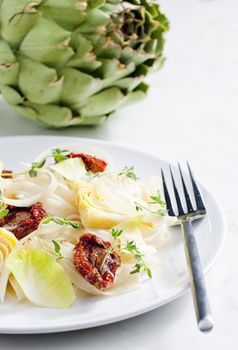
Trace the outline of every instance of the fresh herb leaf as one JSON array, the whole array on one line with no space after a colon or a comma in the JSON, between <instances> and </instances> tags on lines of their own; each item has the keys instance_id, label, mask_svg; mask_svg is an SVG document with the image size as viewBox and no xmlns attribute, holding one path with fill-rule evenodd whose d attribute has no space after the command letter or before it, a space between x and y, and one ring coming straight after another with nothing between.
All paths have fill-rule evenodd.
<instances>
[{"instance_id":1,"label":"fresh herb leaf","mask_svg":"<svg viewBox=\"0 0 238 350\"><path fill-rule=\"evenodd\" d=\"M152 205L157 204L160 206L160 209L154 211L147 207L137 202L135 202L135 208L137 212L145 210L151 213L156 214L161 216L165 216L167 213L166 203L164 202L159 193L158 191L157 194L158 195L150 196L150 197L152 201L148 202L149 206L151 203Z\"/></svg>"},{"instance_id":2,"label":"fresh herb leaf","mask_svg":"<svg viewBox=\"0 0 238 350\"><path fill-rule=\"evenodd\" d=\"M150 202L148 203L150 204L158 204L163 207L167 206L166 205L162 198L161 197L158 191L157 195L153 196L151 196L149 197L153 200Z\"/></svg>"},{"instance_id":3,"label":"fresh herb leaf","mask_svg":"<svg viewBox=\"0 0 238 350\"><path fill-rule=\"evenodd\" d=\"M0 218L3 218L7 216L9 212L9 210L7 209L1 210L1 207L0 210Z\"/></svg>"},{"instance_id":4,"label":"fresh herb leaf","mask_svg":"<svg viewBox=\"0 0 238 350\"><path fill-rule=\"evenodd\" d=\"M52 240L53 245L54 244L55 251L58 255L59 254L61 249L59 244L57 244L59 243L54 240Z\"/></svg>"},{"instance_id":5,"label":"fresh herb leaf","mask_svg":"<svg viewBox=\"0 0 238 350\"><path fill-rule=\"evenodd\" d=\"M138 213L138 211L142 211L144 210L149 212L153 214L156 214L161 216L165 216L167 214L167 210L166 208L162 208L158 210L154 211L137 202L135 202L135 208ZM152 203L147 203L150 204Z\"/></svg>"},{"instance_id":6,"label":"fresh herb leaf","mask_svg":"<svg viewBox=\"0 0 238 350\"><path fill-rule=\"evenodd\" d=\"M52 150L52 154L51 154L47 157L43 159L38 162L34 162L31 164L31 168L27 171L22 172L13 174L11 172L11 177L14 176L23 175L28 173L30 177L37 177L37 170L43 168L49 158L53 157L56 163L60 162L69 158L70 151L66 150L61 150L57 148Z\"/></svg>"},{"instance_id":7,"label":"fresh herb leaf","mask_svg":"<svg viewBox=\"0 0 238 350\"><path fill-rule=\"evenodd\" d=\"M123 248L135 256L134 257L136 261L136 263L133 270L132 269L131 274L138 273L140 273L141 270L144 270L147 274L149 278L152 278L152 273L150 269L146 264L143 259L143 255L140 251L138 247L136 245L135 241L127 241L127 245Z\"/></svg>"},{"instance_id":8,"label":"fresh herb leaf","mask_svg":"<svg viewBox=\"0 0 238 350\"><path fill-rule=\"evenodd\" d=\"M36 177L37 175L37 171L34 169L30 169L29 173L30 177Z\"/></svg>"},{"instance_id":9,"label":"fresh herb leaf","mask_svg":"<svg viewBox=\"0 0 238 350\"><path fill-rule=\"evenodd\" d=\"M122 175L126 176L134 180L135 181L139 179L136 175L135 172L135 171L133 166L129 167L125 166L122 171L117 175L121 175L120 176Z\"/></svg>"},{"instance_id":10,"label":"fresh herb leaf","mask_svg":"<svg viewBox=\"0 0 238 350\"><path fill-rule=\"evenodd\" d=\"M37 165L35 166L39 169L44 167L43 166L45 165L47 159L42 159L42 160L36 163L32 163L35 164Z\"/></svg>"},{"instance_id":11,"label":"fresh herb leaf","mask_svg":"<svg viewBox=\"0 0 238 350\"><path fill-rule=\"evenodd\" d=\"M62 161L67 160L70 153L70 151L66 150L61 150L57 148L52 150L52 155L57 163Z\"/></svg>"},{"instance_id":12,"label":"fresh herb leaf","mask_svg":"<svg viewBox=\"0 0 238 350\"><path fill-rule=\"evenodd\" d=\"M139 250L137 246L136 245L135 241L127 241L127 243L125 247L125 251L126 250L132 253L138 257L142 257L143 255Z\"/></svg>"},{"instance_id":13,"label":"fresh herb leaf","mask_svg":"<svg viewBox=\"0 0 238 350\"><path fill-rule=\"evenodd\" d=\"M7 216L9 212L8 208L7 210L7 205L3 199L2 196L2 192L0 189L0 218L3 218Z\"/></svg>"},{"instance_id":14,"label":"fresh herb leaf","mask_svg":"<svg viewBox=\"0 0 238 350\"><path fill-rule=\"evenodd\" d=\"M121 236L123 232L122 228L121 230L116 230L113 228L111 233L114 239L116 239L120 236Z\"/></svg>"},{"instance_id":15,"label":"fresh herb leaf","mask_svg":"<svg viewBox=\"0 0 238 350\"><path fill-rule=\"evenodd\" d=\"M142 211L143 211L143 208L139 203L135 202L135 207L137 212Z\"/></svg>"},{"instance_id":16,"label":"fresh herb leaf","mask_svg":"<svg viewBox=\"0 0 238 350\"><path fill-rule=\"evenodd\" d=\"M121 230L115 229L113 228L111 232L112 236L114 239L111 245L106 251L106 253L100 267L100 271L102 269L108 257L115 248L117 244L117 239L122 235L123 231L121 228Z\"/></svg>"},{"instance_id":17,"label":"fresh herb leaf","mask_svg":"<svg viewBox=\"0 0 238 350\"><path fill-rule=\"evenodd\" d=\"M137 264L139 263L135 264L134 269L129 273L131 274L140 273L142 265L141 267L141 264Z\"/></svg>"},{"instance_id":18,"label":"fresh herb leaf","mask_svg":"<svg viewBox=\"0 0 238 350\"><path fill-rule=\"evenodd\" d=\"M56 162L60 162L64 160L68 159L68 155L71 153L67 150L61 150L57 148L52 150L52 155L48 156L47 158L43 159L38 162L33 162L31 165L31 167L28 173L29 173L30 177L36 177L37 175L37 169L39 169L43 168L47 160L52 156L55 160Z\"/></svg>"},{"instance_id":19,"label":"fresh herb leaf","mask_svg":"<svg viewBox=\"0 0 238 350\"><path fill-rule=\"evenodd\" d=\"M61 252L61 248L59 244L59 243L54 240L52 240L52 242L54 245L55 252L57 256L57 261L62 259L64 258Z\"/></svg>"},{"instance_id":20,"label":"fresh herb leaf","mask_svg":"<svg viewBox=\"0 0 238 350\"><path fill-rule=\"evenodd\" d=\"M39 169L43 168L43 167L45 164L47 159L43 159L38 162L34 162L31 164L31 168L30 169L28 172L29 176L32 177L36 177L37 175L37 169Z\"/></svg>"},{"instance_id":21,"label":"fresh herb leaf","mask_svg":"<svg viewBox=\"0 0 238 350\"><path fill-rule=\"evenodd\" d=\"M138 273L142 270L144 270L147 274L149 278L152 278L152 273L150 269L146 264L143 259L143 254L142 254L137 246L135 241L127 241L126 245L121 245L117 243L121 241L117 239L122 235L123 231L122 229L112 229L111 234L114 239L111 245L107 250L105 256L101 265L100 269L102 269L108 257L115 248L116 246L120 249L125 250L133 255L136 261L134 268L131 272L131 274Z\"/></svg>"},{"instance_id":22,"label":"fresh herb leaf","mask_svg":"<svg viewBox=\"0 0 238 350\"><path fill-rule=\"evenodd\" d=\"M46 217L42 219L41 223L44 224L48 224L52 222L53 222L57 224L62 226L63 225L69 225L74 228L77 229L81 227L80 223L69 220L65 218L50 216L46 216Z\"/></svg>"}]
</instances>

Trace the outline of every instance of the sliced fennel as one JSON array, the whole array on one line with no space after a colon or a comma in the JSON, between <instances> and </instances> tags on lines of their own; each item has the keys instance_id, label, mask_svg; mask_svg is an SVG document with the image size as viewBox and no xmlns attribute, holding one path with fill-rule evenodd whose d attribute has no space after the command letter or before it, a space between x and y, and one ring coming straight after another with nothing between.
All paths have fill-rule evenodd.
<instances>
[{"instance_id":1,"label":"sliced fennel","mask_svg":"<svg viewBox=\"0 0 238 350\"><path fill-rule=\"evenodd\" d=\"M87 174L87 169L86 171L85 165L82 159L80 158L69 158L69 159L62 161L51 166L49 167L52 169L65 178L65 179L70 180L76 182L81 180L84 179Z\"/></svg>"},{"instance_id":2,"label":"sliced fennel","mask_svg":"<svg viewBox=\"0 0 238 350\"><path fill-rule=\"evenodd\" d=\"M31 251L27 251L21 248L20 250L14 251L10 254L6 262L6 266L11 272L22 289L27 299L34 304L41 306L61 308L68 307L73 303L75 296L72 285L67 275L64 270L55 260L51 255L41 250L37 249Z\"/></svg>"}]
</instances>

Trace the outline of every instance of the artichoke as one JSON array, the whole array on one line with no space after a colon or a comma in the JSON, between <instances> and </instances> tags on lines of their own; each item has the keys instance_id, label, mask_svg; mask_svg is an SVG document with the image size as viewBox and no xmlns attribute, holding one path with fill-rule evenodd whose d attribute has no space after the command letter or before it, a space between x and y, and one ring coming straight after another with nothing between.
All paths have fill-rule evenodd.
<instances>
[{"instance_id":1,"label":"artichoke","mask_svg":"<svg viewBox=\"0 0 238 350\"><path fill-rule=\"evenodd\" d=\"M159 68L163 62L164 33L168 30L168 22L155 1L147 0L0 0L0 90L2 95L17 113L39 124L50 127L62 127L76 125L94 125L102 122L113 112L119 108L142 98L146 93L148 86L143 80L148 73Z\"/></svg>"}]
</instances>

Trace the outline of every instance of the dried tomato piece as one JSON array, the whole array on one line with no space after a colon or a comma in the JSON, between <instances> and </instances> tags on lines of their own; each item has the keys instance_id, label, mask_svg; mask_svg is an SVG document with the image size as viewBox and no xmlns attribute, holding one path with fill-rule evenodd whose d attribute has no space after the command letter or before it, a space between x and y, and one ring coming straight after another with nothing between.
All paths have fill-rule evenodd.
<instances>
[{"instance_id":1,"label":"dried tomato piece","mask_svg":"<svg viewBox=\"0 0 238 350\"><path fill-rule=\"evenodd\" d=\"M7 226L8 230L10 230L19 240L26 236L38 228L40 222L47 214L42 205L42 203L37 203L29 207L20 207L8 206L7 208L9 212L6 217L0 219L0 226L3 227Z\"/></svg>"},{"instance_id":2,"label":"dried tomato piece","mask_svg":"<svg viewBox=\"0 0 238 350\"><path fill-rule=\"evenodd\" d=\"M107 163L103 160L86 154L80 153L79 154L75 153L70 153L69 156L71 158L81 158L85 164L86 168L88 171L92 171L94 173L100 172L104 172L107 166Z\"/></svg>"},{"instance_id":3,"label":"dried tomato piece","mask_svg":"<svg viewBox=\"0 0 238 350\"><path fill-rule=\"evenodd\" d=\"M9 178L9 179L13 177L13 173L12 170L2 170L1 177L4 178Z\"/></svg>"},{"instance_id":4,"label":"dried tomato piece","mask_svg":"<svg viewBox=\"0 0 238 350\"><path fill-rule=\"evenodd\" d=\"M121 264L121 259L117 253L112 250L108 250L112 247L110 242L104 240L94 234L86 233L81 236L78 243L74 249L73 261L76 268L83 278L87 280L91 284L97 288L101 290L109 288L114 282L116 272L118 268Z\"/></svg>"}]
</instances>

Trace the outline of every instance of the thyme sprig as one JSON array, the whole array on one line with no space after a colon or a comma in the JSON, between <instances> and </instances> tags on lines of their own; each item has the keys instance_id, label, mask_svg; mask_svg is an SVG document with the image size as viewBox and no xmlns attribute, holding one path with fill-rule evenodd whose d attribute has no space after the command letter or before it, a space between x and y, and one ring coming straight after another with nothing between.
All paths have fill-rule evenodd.
<instances>
[{"instance_id":1,"label":"thyme sprig","mask_svg":"<svg viewBox=\"0 0 238 350\"><path fill-rule=\"evenodd\" d=\"M122 175L126 176L131 179L135 181L136 181L140 178L138 177L137 176L135 172L134 167L135 166L128 167L126 165L118 175L120 176Z\"/></svg>"},{"instance_id":2,"label":"thyme sprig","mask_svg":"<svg viewBox=\"0 0 238 350\"><path fill-rule=\"evenodd\" d=\"M45 163L46 163L46 159L44 159L38 162L33 162L31 165L31 167L29 171L28 172L29 176L32 177L37 177L37 170L38 170L44 167Z\"/></svg>"},{"instance_id":3,"label":"thyme sprig","mask_svg":"<svg viewBox=\"0 0 238 350\"><path fill-rule=\"evenodd\" d=\"M113 250L115 250L116 246L118 243L118 239L121 235L123 232L123 230L117 230L113 228L111 232L113 238L113 242L112 242L110 247L106 250L106 253L101 264L100 269L101 271L104 266L107 259Z\"/></svg>"},{"instance_id":4,"label":"thyme sprig","mask_svg":"<svg viewBox=\"0 0 238 350\"><path fill-rule=\"evenodd\" d=\"M58 148L54 149L52 149L52 155L56 163L66 160L67 160L70 153L70 151L66 150L61 150Z\"/></svg>"},{"instance_id":5,"label":"thyme sprig","mask_svg":"<svg viewBox=\"0 0 238 350\"><path fill-rule=\"evenodd\" d=\"M133 269L129 274L140 273L142 269L146 272L149 278L152 278L152 273L150 269L146 264L143 258L144 255L142 254L137 246L135 241L127 241L126 244L121 244L119 240L119 238L122 234L123 232L122 228L121 230L112 229L111 233L114 240L113 241L111 245L107 250L101 265L100 270L102 269L109 255L118 247L123 251L123 250L128 252L132 254L136 262L136 263Z\"/></svg>"},{"instance_id":6,"label":"thyme sprig","mask_svg":"<svg viewBox=\"0 0 238 350\"><path fill-rule=\"evenodd\" d=\"M48 156L40 160L41 161L31 163L30 169L22 172L11 174L15 177L21 175L29 174L30 177L37 177L38 171L39 169L43 168L47 161L48 160L52 157L56 164L62 161L67 160L70 153L70 151L66 150L61 150L58 148L54 149L52 149L52 153Z\"/></svg>"},{"instance_id":7,"label":"thyme sprig","mask_svg":"<svg viewBox=\"0 0 238 350\"><path fill-rule=\"evenodd\" d=\"M80 223L73 221L67 219L67 218L52 216L47 216L42 219L41 224L48 224L52 222L62 226L65 225L69 225L74 228L77 229L81 227Z\"/></svg>"},{"instance_id":8,"label":"thyme sprig","mask_svg":"<svg viewBox=\"0 0 238 350\"><path fill-rule=\"evenodd\" d=\"M144 210L149 212L153 214L157 214L158 215L163 216L167 215L167 211L166 204L163 200L158 191L157 195L151 196L150 195L150 199L153 201L146 202L150 205L158 204L160 205L160 209L156 210L151 210L150 208L143 205L137 202L135 202L135 207L137 212L142 211Z\"/></svg>"},{"instance_id":9,"label":"thyme sprig","mask_svg":"<svg viewBox=\"0 0 238 350\"><path fill-rule=\"evenodd\" d=\"M66 150L61 150L57 148L56 149L52 149L52 154L47 157L43 159L38 162L33 162L29 171L28 172L30 177L36 177L37 175L37 170L43 168L45 164L48 159L53 157L55 162L57 163L68 159L68 155L70 154L70 151Z\"/></svg>"},{"instance_id":10,"label":"thyme sprig","mask_svg":"<svg viewBox=\"0 0 238 350\"><path fill-rule=\"evenodd\" d=\"M133 254L134 257L136 261L136 263L133 270L132 269L131 274L140 273L142 269L143 270L146 272L149 278L152 278L152 272L150 268L148 267L143 259L143 255L144 256L140 251L135 242L135 241L131 240L133 241L127 241L127 243L124 249L132 254Z\"/></svg>"}]
</instances>

